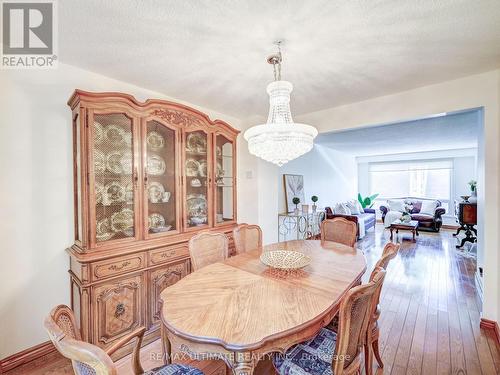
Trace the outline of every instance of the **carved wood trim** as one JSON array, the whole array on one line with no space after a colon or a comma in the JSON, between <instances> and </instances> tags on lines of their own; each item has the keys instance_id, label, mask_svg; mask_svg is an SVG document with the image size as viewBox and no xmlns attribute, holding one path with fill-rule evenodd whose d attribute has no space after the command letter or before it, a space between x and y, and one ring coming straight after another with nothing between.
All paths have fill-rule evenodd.
<instances>
[{"instance_id":1,"label":"carved wood trim","mask_svg":"<svg viewBox=\"0 0 500 375\"><path fill-rule=\"evenodd\" d=\"M483 318L481 318L480 323L480 328L491 331L495 336L497 342L500 346L500 329L498 323L498 322L490 320Z\"/></svg>"}]
</instances>

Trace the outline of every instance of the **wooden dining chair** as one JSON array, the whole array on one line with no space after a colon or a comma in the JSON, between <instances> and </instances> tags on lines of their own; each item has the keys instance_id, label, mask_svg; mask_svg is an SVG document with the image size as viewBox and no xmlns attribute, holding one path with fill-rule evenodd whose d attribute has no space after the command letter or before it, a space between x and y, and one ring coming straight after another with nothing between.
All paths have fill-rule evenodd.
<instances>
[{"instance_id":1,"label":"wooden dining chair","mask_svg":"<svg viewBox=\"0 0 500 375\"><path fill-rule=\"evenodd\" d=\"M383 362L380 355L379 348L379 341L380 331L378 323L381 311L379 306L381 290L379 290L377 296L376 294L375 306L369 325L367 332L367 339L365 345L365 370L366 374L372 374L373 364L373 355L374 355L380 368L383 368ZM370 281L376 276L376 270L380 268L386 270L389 263L397 254L401 245L390 242L384 246L382 255L375 265L374 269L370 276Z\"/></svg>"},{"instance_id":2,"label":"wooden dining chair","mask_svg":"<svg viewBox=\"0 0 500 375\"><path fill-rule=\"evenodd\" d=\"M140 349L144 333L146 329L142 327L119 339L116 343L105 349L83 341L77 326L73 312L68 306L60 305L53 309L45 320L44 325L50 339L60 354L72 361L74 373L78 375L118 375L117 368L110 356L133 339L137 339L136 340L132 356L132 367L134 374L157 375L203 375L203 372L195 368L189 366L177 364L164 366L144 372L140 362Z\"/></svg>"},{"instance_id":3,"label":"wooden dining chair","mask_svg":"<svg viewBox=\"0 0 500 375\"><path fill-rule=\"evenodd\" d=\"M385 269L379 268L370 283L355 287L349 290L341 302L339 313L339 333L324 328L320 330L319 334L309 341L297 345L288 350L284 355L278 354L273 357L273 363L276 370L280 375L294 374L299 375L305 374L320 375L331 373L330 369L336 375L360 374L362 363L362 358L361 354L366 340L368 324L376 302L376 296L382 286L385 275Z\"/></svg>"},{"instance_id":4,"label":"wooden dining chair","mask_svg":"<svg viewBox=\"0 0 500 375\"><path fill-rule=\"evenodd\" d=\"M240 254L250 250L258 249L262 247L262 229L257 225L242 224L233 229L233 237L235 245L236 254Z\"/></svg>"},{"instance_id":5,"label":"wooden dining chair","mask_svg":"<svg viewBox=\"0 0 500 375\"><path fill-rule=\"evenodd\" d=\"M357 224L344 218L336 218L332 219L324 220L321 224L321 243L324 243L326 241L334 242L343 244L350 247L354 247L356 241L357 231Z\"/></svg>"},{"instance_id":6,"label":"wooden dining chair","mask_svg":"<svg viewBox=\"0 0 500 375\"><path fill-rule=\"evenodd\" d=\"M222 233L201 232L191 238L188 245L193 269L195 271L210 264L222 261L228 258L228 239L226 235Z\"/></svg>"}]
</instances>

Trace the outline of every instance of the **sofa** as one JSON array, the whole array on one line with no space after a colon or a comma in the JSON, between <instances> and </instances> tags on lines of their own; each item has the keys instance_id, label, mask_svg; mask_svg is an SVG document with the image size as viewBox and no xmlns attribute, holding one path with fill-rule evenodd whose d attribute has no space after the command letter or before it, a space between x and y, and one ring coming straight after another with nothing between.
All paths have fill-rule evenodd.
<instances>
[{"instance_id":1,"label":"sofa","mask_svg":"<svg viewBox=\"0 0 500 375\"><path fill-rule=\"evenodd\" d=\"M441 202L438 200L420 198L410 197L399 198L392 199L390 201L401 200L407 203L412 203L413 208L410 214L412 219L419 222L418 229L426 231L440 232L439 231L442 225L442 217L446 212L445 208L441 206ZM436 207L435 211L433 215L421 213L422 203L424 201L436 201ZM379 207L382 214L382 220L387 228L391 223L386 223L385 220L387 213L390 212L389 205L383 205Z\"/></svg>"},{"instance_id":2,"label":"sofa","mask_svg":"<svg viewBox=\"0 0 500 375\"><path fill-rule=\"evenodd\" d=\"M325 207L325 213L326 219L332 219L338 217L342 217L357 224L357 237L360 238L359 227L359 222L362 220L364 223L365 231L371 228L374 228L376 223L376 213L375 209L365 208L362 213L357 215L353 215L335 214L331 208L332 207Z\"/></svg>"}]
</instances>

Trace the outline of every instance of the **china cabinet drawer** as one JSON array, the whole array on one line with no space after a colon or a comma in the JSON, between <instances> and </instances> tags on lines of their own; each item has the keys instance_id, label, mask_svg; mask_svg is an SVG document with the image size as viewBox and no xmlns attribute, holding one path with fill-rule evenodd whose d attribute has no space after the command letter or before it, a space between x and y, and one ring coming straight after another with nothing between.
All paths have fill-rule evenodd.
<instances>
[{"instance_id":1,"label":"china cabinet drawer","mask_svg":"<svg viewBox=\"0 0 500 375\"><path fill-rule=\"evenodd\" d=\"M183 244L156 249L155 249L150 252L150 265L156 265L164 263L172 260L177 258L189 256L188 243Z\"/></svg>"},{"instance_id":2,"label":"china cabinet drawer","mask_svg":"<svg viewBox=\"0 0 500 375\"><path fill-rule=\"evenodd\" d=\"M101 347L108 345L117 339L131 332L143 324L144 318L144 285L143 274L131 277L127 277L111 282L99 285L93 288L91 299L93 317L93 342Z\"/></svg>"},{"instance_id":3,"label":"china cabinet drawer","mask_svg":"<svg viewBox=\"0 0 500 375\"><path fill-rule=\"evenodd\" d=\"M158 302L161 293L165 288L174 284L189 273L189 266L190 262L188 258L186 260L151 270L149 274L149 282L150 288L149 295L150 317L150 322L152 326L156 326L159 322L160 316L160 311Z\"/></svg>"},{"instance_id":4,"label":"china cabinet drawer","mask_svg":"<svg viewBox=\"0 0 500 375\"><path fill-rule=\"evenodd\" d=\"M99 262L92 264L92 277L94 281L103 279L118 275L135 271L140 269L145 266L145 258L143 253L139 253L133 255L116 259Z\"/></svg>"}]
</instances>

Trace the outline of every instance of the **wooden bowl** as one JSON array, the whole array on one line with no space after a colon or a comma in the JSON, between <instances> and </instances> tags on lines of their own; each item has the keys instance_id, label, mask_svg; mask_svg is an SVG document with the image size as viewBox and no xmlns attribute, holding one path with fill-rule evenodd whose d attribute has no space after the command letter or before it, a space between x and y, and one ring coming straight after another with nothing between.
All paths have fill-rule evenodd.
<instances>
[{"instance_id":1,"label":"wooden bowl","mask_svg":"<svg viewBox=\"0 0 500 375\"><path fill-rule=\"evenodd\" d=\"M276 269L289 270L300 269L305 267L310 264L311 260L310 257L302 253L294 251L277 250L273 251L263 252L260 257L260 261L267 266Z\"/></svg>"}]
</instances>

